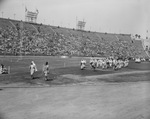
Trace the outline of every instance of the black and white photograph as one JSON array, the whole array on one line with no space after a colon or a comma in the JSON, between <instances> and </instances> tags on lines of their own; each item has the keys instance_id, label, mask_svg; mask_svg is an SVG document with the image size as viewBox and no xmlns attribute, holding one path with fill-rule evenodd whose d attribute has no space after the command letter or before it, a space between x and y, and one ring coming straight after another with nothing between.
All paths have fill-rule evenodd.
<instances>
[{"instance_id":1,"label":"black and white photograph","mask_svg":"<svg viewBox=\"0 0 150 119\"><path fill-rule=\"evenodd\" d=\"M150 119L150 0L0 0L0 119Z\"/></svg>"}]
</instances>

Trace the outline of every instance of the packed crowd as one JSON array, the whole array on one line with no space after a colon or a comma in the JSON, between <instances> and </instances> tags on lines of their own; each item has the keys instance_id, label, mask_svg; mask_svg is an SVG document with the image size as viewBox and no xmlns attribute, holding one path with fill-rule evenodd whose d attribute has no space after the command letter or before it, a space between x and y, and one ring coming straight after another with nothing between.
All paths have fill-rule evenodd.
<instances>
[{"instance_id":1,"label":"packed crowd","mask_svg":"<svg viewBox=\"0 0 150 119\"><path fill-rule=\"evenodd\" d=\"M87 32L72 30L62 29L62 32L55 30L55 32L42 32L42 30L37 30L41 32L39 32L38 31L29 29L26 27L21 30L18 30L13 27L8 26L4 28L0 28L0 52L1 54L26 55L51 55L55 56L57 55L78 56L115 56L122 57L120 56L129 57L135 57L142 54L143 53L139 50L131 39L129 35L123 36L124 35L109 34L105 34L105 33L101 34L93 32Z\"/></svg>"}]
</instances>

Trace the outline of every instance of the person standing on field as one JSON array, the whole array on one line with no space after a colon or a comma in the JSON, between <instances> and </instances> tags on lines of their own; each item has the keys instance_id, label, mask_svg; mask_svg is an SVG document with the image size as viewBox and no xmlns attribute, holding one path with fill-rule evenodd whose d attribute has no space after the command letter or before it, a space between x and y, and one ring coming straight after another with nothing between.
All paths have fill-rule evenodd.
<instances>
[{"instance_id":1,"label":"person standing on field","mask_svg":"<svg viewBox=\"0 0 150 119\"><path fill-rule=\"evenodd\" d=\"M45 81L49 80L48 79L49 67L48 63L47 61L43 67L43 72L45 77Z\"/></svg>"},{"instance_id":2,"label":"person standing on field","mask_svg":"<svg viewBox=\"0 0 150 119\"><path fill-rule=\"evenodd\" d=\"M30 67L30 74L32 79L34 79L34 74L37 70L36 63L35 65L34 61L32 61Z\"/></svg>"},{"instance_id":3,"label":"person standing on field","mask_svg":"<svg viewBox=\"0 0 150 119\"><path fill-rule=\"evenodd\" d=\"M4 65L2 64L1 63L0 70L0 74L2 74L4 69Z\"/></svg>"},{"instance_id":4,"label":"person standing on field","mask_svg":"<svg viewBox=\"0 0 150 119\"><path fill-rule=\"evenodd\" d=\"M86 63L86 62L87 61L82 59L80 64L80 68L81 70L85 69L86 65L85 67Z\"/></svg>"}]
</instances>

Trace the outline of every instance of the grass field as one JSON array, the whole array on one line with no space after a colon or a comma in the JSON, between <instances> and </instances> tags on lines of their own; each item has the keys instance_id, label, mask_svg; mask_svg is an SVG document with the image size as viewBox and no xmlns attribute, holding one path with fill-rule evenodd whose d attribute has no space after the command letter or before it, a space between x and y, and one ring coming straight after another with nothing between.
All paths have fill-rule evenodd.
<instances>
[{"instance_id":1,"label":"grass field","mask_svg":"<svg viewBox=\"0 0 150 119\"><path fill-rule=\"evenodd\" d=\"M126 68L122 68L121 70L115 71L112 69L105 69L107 70L98 69L95 71L92 70L89 65L89 58L84 58L88 61L86 70L80 70L80 62L82 58L81 57L65 58L56 57L48 56L26 56L19 60L18 61L19 57L11 56L4 56L6 57L1 56L0 59L0 63L4 64L7 67L11 66L10 67L10 74L6 74L0 75L0 82L1 84L22 83L33 85L39 84L44 85L44 84L51 85L57 85L68 84L81 83L87 81L95 81L115 82L142 81L149 81L150 79L150 73L146 71L150 69L150 63L148 62L138 63L130 62L128 67ZM48 76L50 80L48 81L44 81L44 77L42 71L43 64L47 61L49 62L50 70L49 76ZM36 63L38 71L35 74L35 79L32 80L30 77L29 68L29 66L32 60ZM118 74L122 72L132 72L134 71L138 71L138 73L134 73L122 75L115 75L113 74ZM93 80L92 76L96 76L96 80ZM102 78L100 77L104 75L108 77ZM86 77L90 76L89 77L91 78L84 78Z\"/></svg>"},{"instance_id":2,"label":"grass field","mask_svg":"<svg viewBox=\"0 0 150 119\"><path fill-rule=\"evenodd\" d=\"M150 92L149 94L150 86L150 63L148 62L138 63L130 62L128 67L117 71L113 71L112 69L103 70L99 69L95 71L91 70L88 64L86 70L80 71L80 62L81 58L69 58L63 59L59 57L39 57L31 56L29 57L24 57L18 61L18 57L0 57L0 63L6 64L6 67L11 66L10 74L0 75L0 119L150 119L150 113L149 115L150 105ZM45 61L48 61L51 69L49 75L50 81L44 81L42 74L42 66ZM36 79L30 79L29 67L30 63L33 59L37 65L38 71L35 75ZM86 58L88 63L89 59L90 58Z\"/></svg>"}]
</instances>

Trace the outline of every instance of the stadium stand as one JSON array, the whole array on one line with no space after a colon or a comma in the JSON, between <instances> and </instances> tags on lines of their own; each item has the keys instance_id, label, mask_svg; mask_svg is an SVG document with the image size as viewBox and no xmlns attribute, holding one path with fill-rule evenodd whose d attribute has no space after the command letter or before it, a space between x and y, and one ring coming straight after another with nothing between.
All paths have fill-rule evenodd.
<instances>
[{"instance_id":1,"label":"stadium stand","mask_svg":"<svg viewBox=\"0 0 150 119\"><path fill-rule=\"evenodd\" d=\"M22 52L22 55L52 55L81 56L115 56L122 57L120 56L127 57L147 57L147 54L146 54L142 45L142 42L139 40L132 39L130 34L118 34L102 33L78 30L59 27L47 25L33 23L23 22L23 28L19 28L20 26L20 21L13 20L0 18L0 54L5 54L18 55Z\"/></svg>"}]
</instances>

